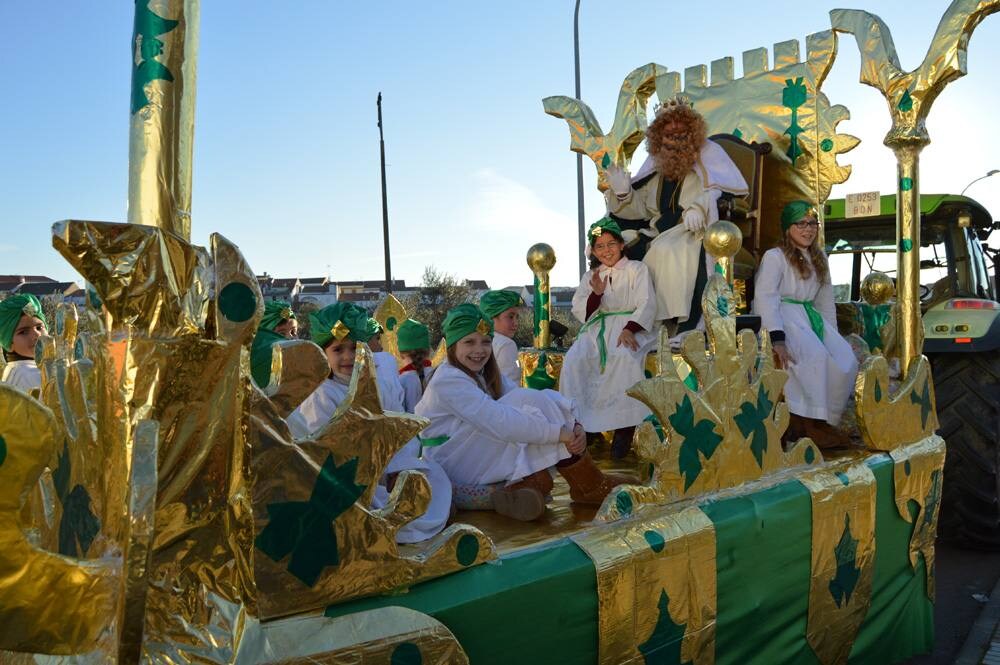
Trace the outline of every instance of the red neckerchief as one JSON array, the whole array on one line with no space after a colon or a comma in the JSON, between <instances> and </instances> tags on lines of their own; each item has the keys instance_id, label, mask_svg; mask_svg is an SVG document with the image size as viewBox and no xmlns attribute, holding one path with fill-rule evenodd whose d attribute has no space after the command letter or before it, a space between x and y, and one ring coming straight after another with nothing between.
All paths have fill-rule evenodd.
<instances>
[{"instance_id":1,"label":"red neckerchief","mask_svg":"<svg viewBox=\"0 0 1000 665\"><path fill-rule=\"evenodd\" d=\"M417 368L411 363L399 369L400 374L404 373L408 371L412 371L416 372ZM433 365L429 359L424 359L423 364L423 368L429 368Z\"/></svg>"}]
</instances>

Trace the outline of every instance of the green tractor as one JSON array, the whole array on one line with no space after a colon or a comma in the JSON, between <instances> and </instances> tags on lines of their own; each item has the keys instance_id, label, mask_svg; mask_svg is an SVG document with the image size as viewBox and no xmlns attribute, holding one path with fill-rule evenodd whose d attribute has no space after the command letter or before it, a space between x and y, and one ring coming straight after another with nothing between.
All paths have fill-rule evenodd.
<instances>
[{"instance_id":1,"label":"green tractor","mask_svg":"<svg viewBox=\"0 0 1000 665\"><path fill-rule=\"evenodd\" d=\"M994 266L999 252L984 245L989 233L1000 226L983 206L971 198L953 195L921 195L920 295L925 335L924 354L931 360L941 431L948 447L939 531L945 537L970 546L1000 550L1000 351L1000 306L996 276L991 279L987 270L987 255ZM847 286L836 287L838 301L859 302L861 280L875 270L896 276L896 196L882 196L878 215L847 218L844 199L831 199L825 205L825 240L835 284L850 279Z\"/></svg>"}]
</instances>

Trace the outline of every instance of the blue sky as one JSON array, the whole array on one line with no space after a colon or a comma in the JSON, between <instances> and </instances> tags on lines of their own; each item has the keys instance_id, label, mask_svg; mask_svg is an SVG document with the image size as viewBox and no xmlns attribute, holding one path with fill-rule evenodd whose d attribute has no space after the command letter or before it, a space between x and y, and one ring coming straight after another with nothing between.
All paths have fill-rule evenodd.
<instances>
[{"instance_id":1,"label":"blue sky","mask_svg":"<svg viewBox=\"0 0 1000 665\"><path fill-rule=\"evenodd\" d=\"M193 241L205 245L209 232L218 231L238 244L255 270L279 276L330 275L335 281L383 277L376 94L383 91L394 277L417 283L427 264L462 278L485 279L494 287L531 281L523 255L533 242L548 241L558 252L553 284L577 283L575 162L565 123L542 113L543 96L573 93L572 0L481 2L240 2L213 0L202 4L194 173ZM7 2L0 5L0 87L6 94L0 109L0 273L27 273L79 279L51 247L50 224L63 218L126 220L128 112L132 2L65 0L57 5ZM674 70L732 55L739 75L742 51L828 29L832 4L770 1L749 12L744 2L680 3L627 0L611 3L583 0L581 11L582 95L606 130L610 126L621 80L633 68L653 60ZM975 177L1000 166L996 72L1000 65L1000 16L993 15L976 30L969 47L969 75L948 87L935 104L928 125L933 143L922 153L922 192L959 191ZM890 122L880 93L858 83L859 59L853 39L843 39L824 93L853 113L838 129L862 138L862 145L839 160L854 167L852 178L833 192L894 190L894 158L881 142ZM947 2L893 0L857 5L881 16L891 29L904 69L919 65ZM969 192L1000 218L1000 175L975 185ZM585 164L588 221L604 211L592 166Z\"/></svg>"}]
</instances>

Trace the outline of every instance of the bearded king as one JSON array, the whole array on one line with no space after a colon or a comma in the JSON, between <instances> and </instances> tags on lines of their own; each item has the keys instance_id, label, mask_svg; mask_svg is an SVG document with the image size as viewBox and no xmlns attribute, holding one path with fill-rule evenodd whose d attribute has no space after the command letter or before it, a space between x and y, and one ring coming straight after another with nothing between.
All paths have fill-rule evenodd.
<instances>
[{"instance_id":1,"label":"bearded king","mask_svg":"<svg viewBox=\"0 0 1000 665\"><path fill-rule=\"evenodd\" d=\"M605 171L609 187L605 194L609 215L620 221L631 258L642 258L651 272L657 300L656 320L675 328L678 333L695 328L701 316L700 297L709 267L702 244L704 229L718 219L718 200L724 192L743 197L748 191L747 183L734 163L719 145L707 139L707 126L701 115L683 98L675 98L659 106L646 134L647 158L635 177L612 163Z\"/></svg>"}]
</instances>

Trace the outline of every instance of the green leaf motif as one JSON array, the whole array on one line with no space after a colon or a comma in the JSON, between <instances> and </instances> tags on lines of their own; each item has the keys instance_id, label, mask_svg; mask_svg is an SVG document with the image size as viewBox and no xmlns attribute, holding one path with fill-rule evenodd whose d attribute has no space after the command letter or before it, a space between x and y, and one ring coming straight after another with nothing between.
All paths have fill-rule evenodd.
<instances>
[{"instance_id":1,"label":"green leaf motif","mask_svg":"<svg viewBox=\"0 0 1000 665\"><path fill-rule=\"evenodd\" d=\"M86 553L100 530L100 521L92 511L90 505L90 498L86 488L79 484L69 488L71 473L71 461L67 443L65 440L63 451L58 457L57 467L52 474L54 487L63 509L59 524L58 545L59 553L67 556L78 557Z\"/></svg>"},{"instance_id":2,"label":"green leaf motif","mask_svg":"<svg viewBox=\"0 0 1000 665\"><path fill-rule=\"evenodd\" d=\"M799 77L794 80L786 79L786 86L782 91L782 104L791 110L791 117L790 124L784 133L790 136L790 144L786 154L795 166L797 159L803 152L799 144L798 137L804 131L802 127L798 125L797 109L807 101L808 91L803 82L803 77Z\"/></svg>"},{"instance_id":3,"label":"green leaf motif","mask_svg":"<svg viewBox=\"0 0 1000 665\"><path fill-rule=\"evenodd\" d=\"M732 135L736 137L737 138L742 139L743 135L743 134L739 128L735 128L732 132Z\"/></svg>"},{"instance_id":4,"label":"green leaf motif","mask_svg":"<svg viewBox=\"0 0 1000 665\"><path fill-rule=\"evenodd\" d=\"M768 399L764 385L760 384L756 405L746 402L741 404L739 413L733 419L741 433L744 437L751 436L750 447L759 467L763 468L763 457L768 445L768 436L765 422L770 416L775 404Z\"/></svg>"},{"instance_id":5,"label":"green leaf motif","mask_svg":"<svg viewBox=\"0 0 1000 665\"><path fill-rule=\"evenodd\" d=\"M680 473L685 477L685 492L693 484L702 470L701 454L706 460L710 458L722 440L721 436L715 432L715 425L707 419L702 419L695 424L693 406L689 397L685 395L673 415L668 418L673 429L684 438L680 448L678 461Z\"/></svg>"},{"instance_id":6,"label":"green leaf motif","mask_svg":"<svg viewBox=\"0 0 1000 665\"><path fill-rule=\"evenodd\" d=\"M924 505L924 512L921 525L925 527L930 526L937 511L941 498L941 479L942 473L941 469L935 469L931 475L931 487L925 500Z\"/></svg>"},{"instance_id":7,"label":"green leaf motif","mask_svg":"<svg viewBox=\"0 0 1000 665\"><path fill-rule=\"evenodd\" d=\"M650 637L643 643L638 645L638 649L643 656L645 665L676 665L681 663L681 647L687 624L676 624L669 615L669 599L665 590L661 590L658 606L659 613L657 622ZM687 661L685 665L689 665L691 661Z\"/></svg>"},{"instance_id":8,"label":"green leaf motif","mask_svg":"<svg viewBox=\"0 0 1000 665\"><path fill-rule=\"evenodd\" d=\"M820 149L824 152L830 152L834 146L834 142L830 138L826 138L821 141L820 145Z\"/></svg>"},{"instance_id":9,"label":"green leaf motif","mask_svg":"<svg viewBox=\"0 0 1000 665\"><path fill-rule=\"evenodd\" d=\"M913 241L908 238L903 238L900 243L900 250L905 253L911 251L913 246Z\"/></svg>"},{"instance_id":10,"label":"green leaf motif","mask_svg":"<svg viewBox=\"0 0 1000 665\"><path fill-rule=\"evenodd\" d=\"M913 179L909 177L904 177L900 179L899 186L902 191L910 191L913 187Z\"/></svg>"},{"instance_id":11,"label":"green leaf motif","mask_svg":"<svg viewBox=\"0 0 1000 665\"><path fill-rule=\"evenodd\" d=\"M913 106L913 102L912 98L908 89L904 91L904 92L897 105L898 110L904 112L908 112L912 110Z\"/></svg>"},{"instance_id":12,"label":"green leaf motif","mask_svg":"<svg viewBox=\"0 0 1000 665\"><path fill-rule=\"evenodd\" d=\"M256 539L255 546L275 562L279 561L292 554L287 570L309 587L314 585L325 567L340 565L334 521L354 504L368 486L355 483L358 463L357 456L337 467L331 454L327 456L319 474L308 502L294 501L268 504L269 522Z\"/></svg>"},{"instance_id":13,"label":"green leaf motif","mask_svg":"<svg viewBox=\"0 0 1000 665\"><path fill-rule=\"evenodd\" d=\"M136 0L133 40L133 60L131 90L131 113L133 114L150 103L145 91L145 85L155 80L173 81L174 77L167 67L155 59L163 53L164 42L157 38L175 29L179 21L166 19L152 12L148 6L150 0Z\"/></svg>"},{"instance_id":14,"label":"green leaf motif","mask_svg":"<svg viewBox=\"0 0 1000 665\"><path fill-rule=\"evenodd\" d=\"M922 428L926 428L927 423L927 419L932 409L929 387L929 379L924 384L923 389L919 395L915 389L910 396L911 403L920 405L921 409L921 414Z\"/></svg>"},{"instance_id":15,"label":"green leaf motif","mask_svg":"<svg viewBox=\"0 0 1000 665\"><path fill-rule=\"evenodd\" d=\"M829 590L838 608L849 602L860 575L860 568L856 565L858 539L853 538L850 529L850 515L845 513L845 525L840 539L834 550L837 567L835 575L829 584Z\"/></svg>"},{"instance_id":16,"label":"green leaf motif","mask_svg":"<svg viewBox=\"0 0 1000 665\"><path fill-rule=\"evenodd\" d=\"M611 158L609 153L605 152L605 153L602 159L601 164L602 169L606 169L610 166L611 162Z\"/></svg>"}]
</instances>

